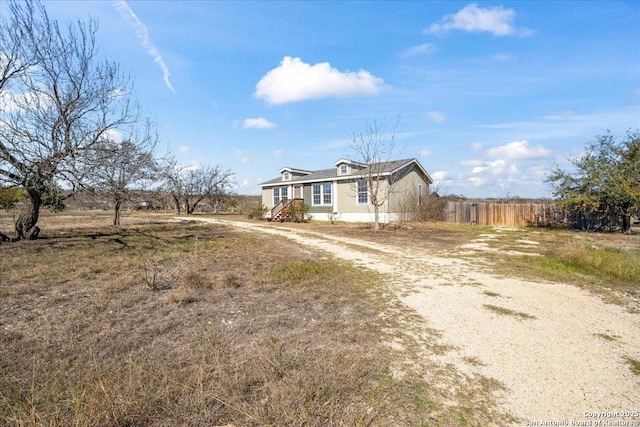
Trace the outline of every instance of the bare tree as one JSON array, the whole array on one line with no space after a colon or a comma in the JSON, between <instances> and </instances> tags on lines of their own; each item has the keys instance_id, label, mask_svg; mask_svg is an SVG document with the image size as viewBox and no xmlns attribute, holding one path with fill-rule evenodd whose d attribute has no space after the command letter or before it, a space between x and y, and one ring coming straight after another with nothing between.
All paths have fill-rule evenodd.
<instances>
[{"instance_id":1,"label":"bare tree","mask_svg":"<svg viewBox=\"0 0 640 427\"><path fill-rule=\"evenodd\" d=\"M379 122L375 120L366 124L363 130L351 134L350 156L352 160L362 164L363 168L360 172L362 176L362 180L366 183L369 202L374 207L374 220L373 231L379 232L379 210L387 201L393 189L394 179L392 175L386 173L385 164L389 162L394 152L397 129L399 125L398 117L391 132L387 133L387 122L383 120Z\"/></svg>"},{"instance_id":2,"label":"bare tree","mask_svg":"<svg viewBox=\"0 0 640 427\"><path fill-rule=\"evenodd\" d=\"M186 214L192 214L200 203L206 198L210 199L214 199L224 195L229 194L233 183L233 174L231 171L222 169L220 165L213 166L205 166L194 168L182 165L178 165L174 160L164 170L164 179L167 192L170 194L173 201L176 213L180 214L183 207Z\"/></svg>"},{"instance_id":3,"label":"bare tree","mask_svg":"<svg viewBox=\"0 0 640 427\"><path fill-rule=\"evenodd\" d=\"M88 22L75 22L61 29L57 21L48 18L45 8L39 3L28 2L24 3L10 0L8 7L11 17L2 21L2 33L20 34L20 40L5 35L0 40L0 52L10 52L13 58L2 60L4 99L0 108L0 183L23 187L29 194L15 222L15 240L36 238L40 230L36 227L43 198L48 194L57 194L59 187L76 188L80 166L90 148L104 140L110 131L136 121L136 109L130 105L131 80L120 71L118 64L99 58L95 37L97 22L91 18Z\"/></svg>"},{"instance_id":4,"label":"bare tree","mask_svg":"<svg viewBox=\"0 0 640 427\"><path fill-rule=\"evenodd\" d=\"M5 92L9 89L10 85L26 72L31 67L36 65L35 55L29 49L25 49L24 41L33 33L34 20L28 20L20 19L18 14L13 11L15 4L10 4L9 7L12 16L6 20L0 20L0 99L4 98ZM29 3L24 8L31 10L28 14L32 15L33 4Z\"/></svg>"},{"instance_id":5,"label":"bare tree","mask_svg":"<svg viewBox=\"0 0 640 427\"><path fill-rule=\"evenodd\" d=\"M151 130L151 125L147 122L141 132L133 132L125 139L120 142L112 140L103 140L89 150L89 160L86 164L87 168L85 183L95 192L109 197L114 205L114 214L113 225L120 225L121 210L124 203L131 200L135 191L148 190L158 177L159 163L155 156L157 137Z\"/></svg>"}]
</instances>

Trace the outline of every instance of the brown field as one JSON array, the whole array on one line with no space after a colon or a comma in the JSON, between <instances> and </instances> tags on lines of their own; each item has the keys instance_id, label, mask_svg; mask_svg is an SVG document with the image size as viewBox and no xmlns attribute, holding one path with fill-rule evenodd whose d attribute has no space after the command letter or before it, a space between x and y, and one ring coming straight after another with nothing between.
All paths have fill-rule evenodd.
<instances>
[{"instance_id":1,"label":"brown field","mask_svg":"<svg viewBox=\"0 0 640 427\"><path fill-rule=\"evenodd\" d=\"M238 231L223 225L166 222L168 215L126 216L120 228L109 227L109 214L65 214L43 216L41 240L0 245L0 424L10 426L167 426L171 425L302 426L388 426L508 424L512 419L497 410L494 402L499 383L479 376L467 377L449 366L440 366L421 356L442 352L430 335L416 334L418 319L387 292L385 277L277 238ZM422 238L424 247L446 249L472 237L469 232L443 228ZM332 232L367 234L363 227L311 225ZM417 240L415 230L401 228L385 238ZM9 221L5 216L0 227L9 232Z\"/></svg>"}]
</instances>

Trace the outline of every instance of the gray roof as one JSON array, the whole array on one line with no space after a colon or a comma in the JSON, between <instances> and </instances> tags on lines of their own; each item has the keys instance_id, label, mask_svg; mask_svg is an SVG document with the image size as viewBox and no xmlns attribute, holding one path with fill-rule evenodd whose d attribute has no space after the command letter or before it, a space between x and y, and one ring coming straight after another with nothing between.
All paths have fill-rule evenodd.
<instances>
[{"instance_id":1,"label":"gray roof","mask_svg":"<svg viewBox=\"0 0 640 427\"><path fill-rule=\"evenodd\" d=\"M262 186L266 186L283 183L312 182L331 181L337 179L349 179L351 178L364 175L368 173L368 168L362 169L361 171L355 172L349 175L337 175L337 167L332 167L334 168L312 171L308 175L300 176L294 176L291 180L283 181L281 176L259 184ZM431 181L431 178L414 157L410 159L404 159L385 162L382 162L376 165L376 173L389 174L406 165L414 161L424 172ZM296 168L296 170L302 170L297 168Z\"/></svg>"}]
</instances>

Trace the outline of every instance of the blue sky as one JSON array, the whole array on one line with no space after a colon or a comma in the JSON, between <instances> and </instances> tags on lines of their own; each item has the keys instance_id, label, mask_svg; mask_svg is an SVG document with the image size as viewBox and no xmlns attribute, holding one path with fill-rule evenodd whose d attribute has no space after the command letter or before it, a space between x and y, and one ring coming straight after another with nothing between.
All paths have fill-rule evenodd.
<instances>
[{"instance_id":1,"label":"blue sky","mask_svg":"<svg viewBox=\"0 0 640 427\"><path fill-rule=\"evenodd\" d=\"M435 180L442 193L462 194L468 197L549 197L552 189L543 181L555 162L566 168L566 159L579 154L586 141L609 130L622 137L628 129L640 128L640 3L607 1L527 2L390 2L108 1L44 1L50 16L62 21L93 16L99 20L98 42L102 52L135 77L136 95L147 113L156 121L163 146L168 146L182 165L219 164L234 171L239 194L259 194L259 183L275 177L282 166L312 170L332 167L338 159L349 156L350 133L360 131L368 122L386 120L392 125L400 117L396 146L398 159L416 157Z\"/></svg>"}]
</instances>

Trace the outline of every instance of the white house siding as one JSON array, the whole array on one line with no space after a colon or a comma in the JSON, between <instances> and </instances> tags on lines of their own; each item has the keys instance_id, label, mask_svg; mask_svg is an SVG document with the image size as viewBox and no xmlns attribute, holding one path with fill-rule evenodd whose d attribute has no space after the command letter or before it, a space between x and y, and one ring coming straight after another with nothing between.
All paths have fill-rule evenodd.
<instances>
[{"instance_id":1,"label":"white house siding","mask_svg":"<svg viewBox=\"0 0 640 427\"><path fill-rule=\"evenodd\" d=\"M338 190L338 205L341 212L347 212L355 214L365 214L373 211L373 207L370 203L366 204L357 204L357 194L356 183L341 182L337 184Z\"/></svg>"},{"instance_id":2,"label":"white house siding","mask_svg":"<svg viewBox=\"0 0 640 427\"><path fill-rule=\"evenodd\" d=\"M371 212L363 213L344 212L333 216L333 220L337 221L352 222L357 222L374 223L374 213L372 208ZM398 214L379 212L379 221L382 223L387 223L399 221L400 216ZM322 221L327 221L330 219L328 214L312 214L312 219Z\"/></svg>"},{"instance_id":3,"label":"white house siding","mask_svg":"<svg viewBox=\"0 0 640 427\"><path fill-rule=\"evenodd\" d=\"M262 189L262 205L268 208L269 210L273 208L273 190L272 188Z\"/></svg>"},{"instance_id":4,"label":"white house siding","mask_svg":"<svg viewBox=\"0 0 640 427\"><path fill-rule=\"evenodd\" d=\"M398 204L404 198L412 194L417 194L418 187L419 183L423 185L423 195L426 199L429 193L429 184L425 180L423 175L412 165L407 171L404 171L399 180L395 182L392 192L389 199L389 203L391 208L390 211L396 213L399 211Z\"/></svg>"}]
</instances>

